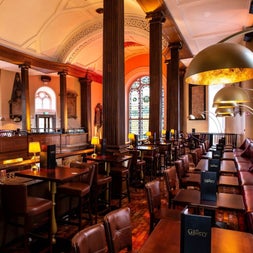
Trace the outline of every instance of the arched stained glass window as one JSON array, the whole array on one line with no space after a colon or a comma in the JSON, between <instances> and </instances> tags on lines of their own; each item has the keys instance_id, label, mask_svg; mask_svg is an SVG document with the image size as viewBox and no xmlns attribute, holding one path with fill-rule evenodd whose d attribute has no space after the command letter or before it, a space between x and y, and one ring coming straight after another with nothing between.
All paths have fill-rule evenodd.
<instances>
[{"instance_id":1,"label":"arched stained glass window","mask_svg":"<svg viewBox=\"0 0 253 253\"><path fill-rule=\"evenodd\" d=\"M134 81L130 88L129 95L129 132L132 133L139 135L139 139L143 139L146 138L146 132L149 131L149 118L150 96L150 80L149 76L144 76L139 78ZM164 92L162 88L162 121L163 123L164 107Z\"/></svg>"}]
</instances>

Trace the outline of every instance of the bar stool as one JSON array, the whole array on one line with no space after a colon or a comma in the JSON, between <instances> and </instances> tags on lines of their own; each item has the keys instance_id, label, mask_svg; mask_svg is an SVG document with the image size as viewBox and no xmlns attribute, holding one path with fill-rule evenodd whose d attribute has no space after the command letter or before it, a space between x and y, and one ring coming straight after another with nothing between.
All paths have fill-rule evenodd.
<instances>
[{"instance_id":1,"label":"bar stool","mask_svg":"<svg viewBox=\"0 0 253 253\"><path fill-rule=\"evenodd\" d=\"M132 161L132 156L129 156L128 160L127 160L123 163L127 164L125 165L121 163L120 164L116 163L112 164L110 170L110 174L112 178L112 198L114 199L118 199L119 201L119 207L121 207L123 198L128 198L128 202L131 202L130 192L129 185L129 173Z\"/></svg>"},{"instance_id":2,"label":"bar stool","mask_svg":"<svg viewBox=\"0 0 253 253\"><path fill-rule=\"evenodd\" d=\"M92 215L90 199L90 194L94 176L95 168L95 163L79 163L75 162L70 164L70 167L74 167L82 169L87 169L87 173L78 179L78 181L74 181L68 182L58 186L57 191L58 191L58 195L63 195L64 197L68 197L70 198L69 205L69 218L70 220L73 209L72 211L72 202L73 198L78 198L78 216L79 220L78 225L80 231L82 227L82 218L83 208L87 206L90 224L92 224ZM65 222L73 224L77 224L76 223L65 220Z\"/></svg>"},{"instance_id":3,"label":"bar stool","mask_svg":"<svg viewBox=\"0 0 253 253\"><path fill-rule=\"evenodd\" d=\"M97 163L95 170L93 183L91 192L94 205L95 221L95 223L97 223L98 215L103 214L110 211L111 209L111 191L112 177L105 174L100 174L98 170L98 165Z\"/></svg>"},{"instance_id":4,"label":"bar stool","mask_svg":"<svg viewBox=\"0 0 253 253\"><path fill-rule=\"evenodd\" d=\"M29 236L33 229L38 227L44 223L41 215L43 214L47 215L48 228L49 248L49 252L53 251L52 250L51 225L51 213L53 205L52 201L44 198L34 197L28 196L28 192L27 185L23 184L15 184L4 184L1 186L2 200L2 205L4 217L4 224L2 234L3 234L2 245L5 245L6 241L8 225L10 224L15 226L24 228L24 236L25 240L24 242L25 248L25 252L29 252ZM38 219L35 222L35 217Z\"/></svg>"},{"instance_id":5,"label":"bar stool","mask_svg":"<svg viewBox=\"0 0 253 253\"><path fill-rule=\"evenodd\" d=\"M139 159L139 151L137 150L131 150L130 153L132 156L132 163L131 167L130 180L131 184L135 187L135 189L138 187L144 187L145 183L144 172L146 165L146 161L142 159Z\"/></svg>"}]
</instances>

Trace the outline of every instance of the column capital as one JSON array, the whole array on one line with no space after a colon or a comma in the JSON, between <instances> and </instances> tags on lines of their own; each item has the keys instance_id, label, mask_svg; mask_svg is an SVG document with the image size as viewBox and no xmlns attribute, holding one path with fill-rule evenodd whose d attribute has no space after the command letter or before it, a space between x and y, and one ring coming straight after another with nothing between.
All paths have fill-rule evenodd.
<instances>
[{"instance_id":1,"label":"column capital","mask_svg":"<svg viewBox=\"0 0 253 253\"><path fill-rule=\"evenodd\" d=\"M24 64L20 64L19 67L19 68L23 69L27 69L26 70L30 68L30 65L27 63L22 63Z\"/></svg>"},{"instance_id":2,"label":"column capital","mask_svg":"<svg viewBox=\"0 0 253 253\"><path fill-rule=\"evenodd\" d=\"M168 47L171 49L182 49L183 45L184 44L180 41L176 42L173 42L169 43Z\"/></svg>"},{"instance_id":3,"label":"column capital","mask_svg":"<svg viewBox=\"0 0 253 253\"><path fill-rule=\"evenodd\" d=\"M157 10L159 11L155 11L153 12L147 13L146 18L151 20L148 22L152 23L156 23L158 22L160 23L164 23L166 21L166 17L163 11L161 10Z\"/></svg>"},{"instance_id":4,"label":"column capital","mask_svg":"<svg viewBox=\"0 0 253 253\"><path fill-rule=\"evenodd\" d=\"M63 70L63 71L58 72L58 75L63 76L64 76L68 75L67 71Z\"/></svg>"}]
</instances>

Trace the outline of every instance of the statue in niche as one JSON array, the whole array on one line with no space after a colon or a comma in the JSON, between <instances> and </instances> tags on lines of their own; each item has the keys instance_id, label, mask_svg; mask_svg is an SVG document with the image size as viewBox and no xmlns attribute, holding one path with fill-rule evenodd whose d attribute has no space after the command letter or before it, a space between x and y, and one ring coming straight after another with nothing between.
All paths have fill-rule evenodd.
<instances>
[{"instance_id":1,"label":"statue in niche","mask_svg":"<svg viewBox=\"0 0 253 253\"><path fill-rule=\"evenodd\" d=\"M97 103L96 107L95 108L94 123L95 126L96 128L98 138L101 134L101 130L103 123L103 114L102 105L101 103Z\"/></svg>"},{"instance_id":2,"label":"statue in niche","mask_svg":"<svg viewBox=\"0 0 253 253\"><path fill-rule=\"evenodd\" d=\"M22 120L22 93L23 87L19 73L16 73L13 86L11 99L9 100L10 108L10 118L14 120L16 122L18 122Z\"/></svg>"}]
</instances>

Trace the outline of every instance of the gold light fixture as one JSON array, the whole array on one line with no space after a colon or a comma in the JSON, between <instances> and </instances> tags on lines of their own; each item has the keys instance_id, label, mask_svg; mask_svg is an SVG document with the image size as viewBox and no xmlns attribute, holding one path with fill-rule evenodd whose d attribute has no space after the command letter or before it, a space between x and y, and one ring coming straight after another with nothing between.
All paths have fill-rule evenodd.
<instances>
[{"instance_id":1,"label":"gold light fixture","mask_svg":"<svg viewBox=\"0 0 253 253\"><path fill-rule=\"evenodd\" d=\"M234 108L230 107L232 108L217 108L215 112L217 118L218 117L225 117L230 116L234 117L235 115L235 113Z\"/></svg>"},{"instance_id":2,"label":"gold light fixture","mask_svg":"<svg viewBox=\"0 0 253 253\"><path fill-rule=\"evenodd\" d=\"M239 44L231 43L219 43L208 47L198 53L193 59L188 67L186 71L185 78L186 83L192 84L203 85L223 84L234 83L248 80L253 78L253 52L249 49Z\"/></svg>"},{"instance_id":3,"label":"gold light fixture","mask_svg":"<svg viewBox=\"0 0 253 253\"><path fill-rule=\"evenodd\" d=\"M97 157L96 150L96 145L100 144L99 143L99 138L97 136L93 136L91 140L91 144L94 145L94 153L92 155L93 158L96 158Z\"/></svg>"},{"instance_id":4,"label":"gold light fixture","mask_svg":"<svg viewBox=\"0 0 253 253\"><path fill-rule=\"evenodd\" d=\"M218 91L215 95L213 101L213 106L221 105L224 104L234 104L250 102L250 99L247 92L242 88L237 86L228 86L230 87L225 87Z\"/></svg>"}]
</instances>

